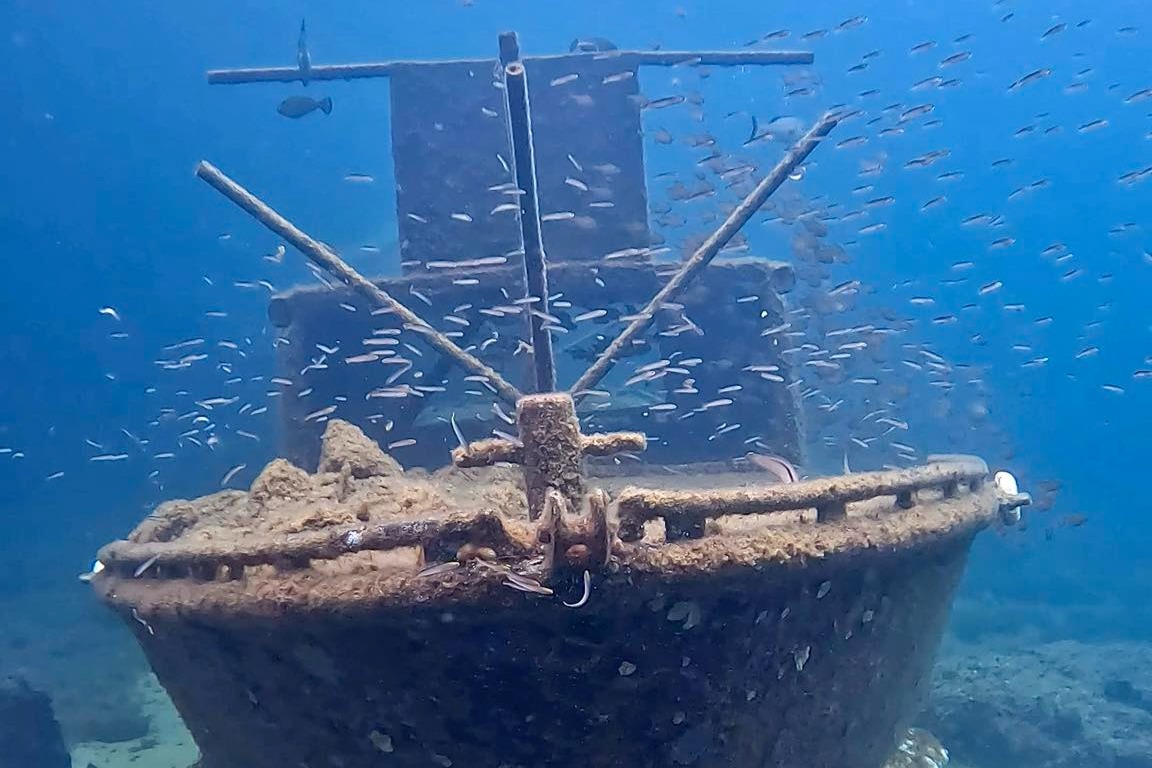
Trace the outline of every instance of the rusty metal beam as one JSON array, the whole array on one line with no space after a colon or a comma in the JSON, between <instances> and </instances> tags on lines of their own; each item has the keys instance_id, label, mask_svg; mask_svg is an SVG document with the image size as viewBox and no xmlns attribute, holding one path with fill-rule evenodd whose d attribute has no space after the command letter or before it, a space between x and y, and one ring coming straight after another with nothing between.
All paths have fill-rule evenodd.
<instances>
[{"instance_id":1,"label":"rusty metal beam","mask_svg":"<svg viewBox=\"0 0 1152 768\"><path fill-rule=\"evenodd\" d=\"M502 378L499 373L479 359L462 349L451 340L385 291L358 273L327 246L309 236L254 195L207 162L202 161L197 167L196 175L262 224L289 243L316 264L378 306L388 308L404 321L404 328L418 334L433 348L467 370L486 379L502 399L513 404L522 396L518 390Z\"/></svg>"},{"instance_id":2,"label":"rusty metal beam","mask_svg":"<svg viewBox=\"0 0 1152 768\"><path fill-rule=\"evenodd\" d=\"M208 84L240 84L278 82L282 83L366 79L388 77L402 69L449 63L462 63L491 67L497 63L495 59L464 59L439 61L391 61L311 66L306 77L298 67L275 67L208 70L207 76ZM564 54L528 57L525 61L530 65L533 60L589 57L617 60L625 67L644 66L676 66L680 65L725 66L811 65L814 61L814 53L802 51L611 51L607 52Z\"/></svg>"},{"instance_id":3,"label":"rusty metal beam","mask_svg":"<svg viewBox=\"0 0 1152 768\"><path fill-rule=\"evenodd\" d=\"M839 113L828 112L794 145L775 167L698 248L679 270L635 317L632 321L585 372L572 387L571 392L577 398L594 387L609 371L617 358L631 345L634 340L651 326L660 308L680 295L771 196L834 128L839 120Z\"/></svg>"},{"instance_id":4,"label":"rusty metal beam","mask_svg":"<svg viewBox=\"0 0 1152 768\"><path fill-rule=\"evenodd\" d=\"M548 270L542 235L530 102L526 68L521 60L518 40L514 32L501 33L499 40L501 62L504 66L504 81L510 140L516 184L518 188L519 220L526 296L531 302L526 313L531 341L535 391L540 393L556 391L555 363L551 335L545 319L549 314Z\"/></svg>"}]
</instances>

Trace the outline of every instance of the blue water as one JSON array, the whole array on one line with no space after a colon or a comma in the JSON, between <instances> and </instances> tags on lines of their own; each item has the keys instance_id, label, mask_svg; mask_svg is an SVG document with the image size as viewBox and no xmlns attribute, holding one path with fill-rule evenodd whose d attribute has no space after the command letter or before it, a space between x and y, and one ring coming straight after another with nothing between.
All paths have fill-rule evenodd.
<instances>
[{"instance_id":1,"label":"blue water","mask_svg":"<svg viewBox=\"0 0 1152 768\"><path fill-rule=\"evenodd\" d=\"M396 230L386 81L319 83L306 92L332 96L334 113L289 121L274 112L280 98L303 92L298 85L208 86L206 69L293 64L298 21L307 17L313 62L492 57L498 31L517 29L526 53L563 53L575 37L602 35L628 49L735 50L775 29L791 29L789 38L753 46L813 50L819 82L811 96L785 98L779 69L720 71L703 88L708 121L701 127L672 112L644 115L646 129L669 129L679 142L667 151L648 136L650 191L654 174L691 160L679 137L703 129L736 148L748 129L748 120L723 118L735 110L815 119L824 109L846 105L864 114L838 127L831 142L863 134L864 147L817 150L796 187L806 199L854 210L873 197L895 198L862 218L830 223L829 242L844 246L852 263L835 266L826 287L854 278L869 288L858 311L889 309L911 322L899 341L923 344L956 365L948 430L930 409L948 396L924 391L903 414L924 451L971 451L1018 475L1025 490L1054 479L1062 484L1049 511L1025 513L1026 529L981 536L961 596L957 630L970 637L1030 632L1055 640L1152 642L1146 432L1152 421L1152 378L1134 378L1149 356L1147 298L1152 282L1151 181L1119 184L1120 175L1152 165L1152 101L1123 102L1151 84L1152 11L1141 1L950 4L854 0L785 6L750 2L567 3L424 0L415 3L317 2L82 3L11 0L0 6L4 183L0 199L0 248L6 265L0 295L0 446L13 450L0 456L0 608L18 614L27 632L97 632L130 649L131 641L91 607L76 580L102 544L123 535L160 500L212 493L231 466L259 467L276 454L276 412L228 424L214 450L181 449L171 462L149 458L180 431L173 424L148 425L166 405L183 413L194 399L219 395L225 374L209 364L171 372L157 366L163 347L196 337L237 342L245 356L224 353L238 376L276 375L265 290L236 288L234 282L268 280L283 289L311 278L291 249L281 266L260 259L279 242L192 176L197 161L210 160L370 273L397 273ZM656 96L682 88L692 76L661 70L645 74L641 89ZM746 231L755 250L788 242L757 219ZM906 121L902 135L878 137L905 109L931 103L932 113ZM905 168L908 161L936 149L950 154L928 168ZM909 89L933 75L957 80L950 88ZM267 386L248 382L228 392L259 400ZM864 450L848 449L854 468L879 468ZM961 225L977 213L1004 218L997 227ZM1016 79L1041 68L1051 74L1010 91ZM349 171L373 175L372 186L341 181ZM1040 253L1055 242L1066 245L1067 262ZM6 669L4 635L0 629L0 675L36 669ZM92 463L92 455L124 452L129 460ZM940 60L962 50L972 58L946 68ZM880 161L881 172L861 178L862 163ZM227 432L238 427L259 435L259 444ZM841 449L817 452L837 469ZM914 56L909 49L929 39L938 45ZM377 255L355 250L366 241L380 245ZM690 210L705 214L720 204L714 199ZM144 451L123 431L154 442ZM933 297L935 306L911 305L912 297ZM1068 27L1042 40L1043 33L1062 21ZM1014 189L1045 183L1009 200ZM938 194L946 204L921 211Z\"/></svg>"}]
</instances>

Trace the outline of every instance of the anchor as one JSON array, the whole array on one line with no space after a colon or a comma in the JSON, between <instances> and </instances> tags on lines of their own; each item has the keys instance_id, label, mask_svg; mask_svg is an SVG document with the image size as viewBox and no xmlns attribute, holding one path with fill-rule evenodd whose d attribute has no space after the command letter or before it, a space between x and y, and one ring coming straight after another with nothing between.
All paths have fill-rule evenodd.
<instances>
[{"instance_id":1,"label":"anchor","mask_svg":"<svg viewBox=\"0 0 1152 768\"><path fill-rule=\"evenodd\" d=\"M610 545L606 495L599 489L587 495L588 514L573 521L572 512L585 497L584 456L606 456L626 451L640 451L646 447L646 436L638 431L582 435L572 397L564 392L526 395L518 401L516 416L520 439L516 442L500 438L487 439L455 448L452 455L454 465L462 468L488 466L501 462L519 464L523 467L530 520L542 518L537 541L545 547L545 572L551 576L557 568L593 570L603 567L608 561Z\"/></svg>"}]
</instances>

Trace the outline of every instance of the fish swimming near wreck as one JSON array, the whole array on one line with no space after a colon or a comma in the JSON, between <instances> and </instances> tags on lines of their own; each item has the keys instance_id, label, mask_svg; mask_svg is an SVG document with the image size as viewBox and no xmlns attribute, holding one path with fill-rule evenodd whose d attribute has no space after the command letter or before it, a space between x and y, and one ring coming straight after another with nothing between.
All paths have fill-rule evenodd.
<instances>
[{"instance_id":1,"label":"fish swimming near wreck","mask_svg":"<svg viewBox=\"0 0 1152 768\"><path fill-rule=\"evenodd\" d=\"M569 51L573 53L591 53L613 51L618 50L618 46L606 38L600 37L587 37L585 38L576 38L570 44Z\"/></svg>"},{"instance_id":2,"label":"fish swimming near wreck","mask_svg":"<svg viewBox=\"0 0 1152 768\"><path fill-rule=\"evenodd\" d=\"M771 474L780 483L794 483L799 482L799 474L794 465L786 459L779 456L750 452L745 455L745 459L755 466Z\"/></svg>"},{"instance_id":3,"label":"fish swimming near wreck","mask_svg":"<svg viewBox=\"0 0 1152 768\"><path fill-rule=\"evenodd\" d=\"M305 96L290 96L281 101L277 108L277 112L283 116L295 119L305 116L318 110L326 114L331 114L333 105L331 97L325 97L318 99Z\"/></svg>"}]
</instances>

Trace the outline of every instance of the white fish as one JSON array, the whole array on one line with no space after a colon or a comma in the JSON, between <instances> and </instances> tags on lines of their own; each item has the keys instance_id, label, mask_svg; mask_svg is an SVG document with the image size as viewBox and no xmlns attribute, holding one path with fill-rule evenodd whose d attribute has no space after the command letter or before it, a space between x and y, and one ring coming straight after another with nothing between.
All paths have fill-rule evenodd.
<instances>
[{"instance_id":1,"label":"white fish","mask_svg":"<svg viewBox=\"0 0 1152 768\"><path fill-rule=\"evenodd\" d=\"M420 578L439 575L453 571L460 567L460 563L456 561L449 561L447 562L430 565L420 570L416 575L417 578Z\"/></svg>"},{"instance_id":2,"label":"white fish","mask_svg":"<svg viewBox=\"0 0 1152 768\"><path fill-rule=\"evenodd\" d=\"M225 474L220 483L221 487L227 486L230 481L240 472L246 469L247 465L243 463L232 468Z\"/></svg>"},{"instance_id":3,"label":"white fish","mask_svg":"<svg viewBox=\"0 0 1152 768\"><path fill-rule=\"evenodd\" d=\"M337 405L331 405L312 412L304 417L304 421L310 421L322 418L333 414L337 409Z\"/></svg>"},{"instance_id":4,"label":"white fish","mask_svg":"<svg viewBox=\"0 0 1152 768\"><path fill-rule=\"evenodd\" d=\"M239 397L226 398L222 397L217 397L199 401L196 401L197 406L210 410L216 407L233 404L239 400Z\"/></svg>"},{"instance_id":5,"label":"white fish","mask_svg":"<svg viewBox=\"0 0 1152 768\"><path fill-rule=\"evenodd\" d=\"M143 575L146 571L154 565L158 559L160 555L155 555L142 563L134 570L133 575L134 578L138 578Z\"/></svg>"},{"instance_id":6,"label":"white fish","mask_svg":"<svg viewBox=\"0 0 1152 768\"><path fill-rule=\"evenodd\" d=\"M507 573L504 585L520 591L547 596L554 594L553 590L541 584L536 580L513 573Z\"/></svg>"},{"instance_id":7,"label":"white fish","mask_svg":"<svg viewBox=\"0 0 1152 768\"><path fill-rule=\"evenodd\" d=\"M104 454L100 455L94 456L89 459L92 462L106 462L126 460L129 457L128 454Z\"/></svg>"},{"instance_id":8,"label":"white fish","mask_svg":"<svg viewBox=\"0 0 1152 768\"><path fill-rule=\"evenodd\" d=\"M596 310L591 310L578 315L572 318L574 322L581 322L596 319L607 315L607 311L603 309L594 309Z\"/></svg>"},{"instance_id":9,"label":"white fish","mask_svg":"<svg viewBox=\"0 0 1152 768\"><path fill-rule=\"evenodd\" d=\"M99 309L99 313L111 317L118 322L122 319L118 312L115 308L108 306L110 307L104 307Z\"/></svg>"},{"instance_id":10,"label":"white fish","mask_svg":"<svg viewBox=\"0 0 1152 768\"><path fill-rule=\"evenodd\" d=\"M585 570L583 576L583 590L581 598L575 603L562 602L565 607L576 609L585 606L590 599L591 587L592 581L590 571Z\"/></svg>"},{"instance_id":11,"label":"white fish","mask_svg":"<svg viewBox=\"0 0 1152 768\"><path fill-rule=\"evenodd\" d=\"M450 424L462 450L466 453L469 451L468 444L463 435L456 421L456 420L454 411L450 416Z\"/></svg>"}]
</instances>

